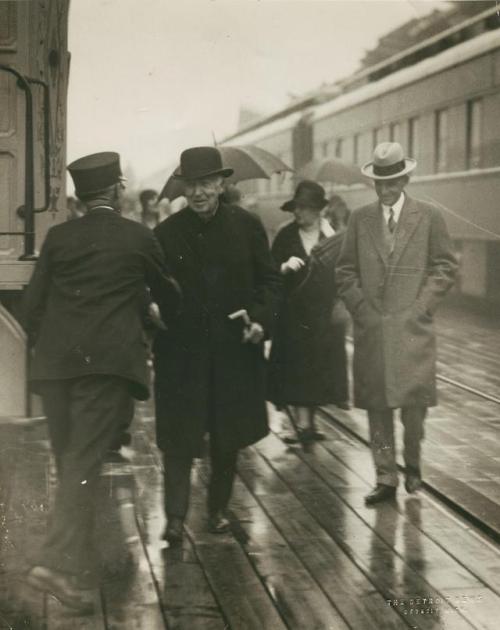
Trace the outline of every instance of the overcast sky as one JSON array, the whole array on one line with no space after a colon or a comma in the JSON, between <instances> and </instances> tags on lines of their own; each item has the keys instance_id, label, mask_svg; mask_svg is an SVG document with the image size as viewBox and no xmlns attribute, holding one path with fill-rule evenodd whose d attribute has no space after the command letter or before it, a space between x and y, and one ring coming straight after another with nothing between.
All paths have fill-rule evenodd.
<instances>
[{"instance_id":1,"label":"overcast sky","mask_svg":"<svg viewBox=\"0 0 500 630\"><path fill-rule=\"evenodd\" d=\"M72 55L69 90L68 159L72 160L87 153L102 150L118 150L122 155L123 163L132 168L139 181L156 171L169 168L183 148L219 140L236 129L240 104L268 113L286 104L290 94L300 94L325 82L331 82L355 71L364 51L374 46L380 36L406 20L424 15L437 6L447 4L422 0L348 0L142 0L71 0L69 46Z\"/></svg>"}]
</instances>

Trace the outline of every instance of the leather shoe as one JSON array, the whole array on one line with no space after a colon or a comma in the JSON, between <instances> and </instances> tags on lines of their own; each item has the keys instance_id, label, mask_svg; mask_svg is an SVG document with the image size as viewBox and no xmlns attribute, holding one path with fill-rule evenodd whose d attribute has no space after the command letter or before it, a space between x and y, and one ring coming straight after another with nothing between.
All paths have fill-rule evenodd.
<instances>
[{"instance_id":1,"label":"leather shoe","mask_svg":"<svg viewBox=\"0 0 500 630\"><path fill-rule=\"evenodd\" d=\"M383 484L378 484L369 494L365 496L365 505L372 505L381 502L390 500L394 500L396 493L396 487Z\"/></svg>"},{"instance_id":2,"label":"leather shoe","mask_svg":"<svg viewBox=\"0 0 500 630\"><path fill-rule=\"evenodd\" d=\"M208 525L210 533L219 534L227 533L230 529L230 523L228 519L224 516L223 512L219 511L215 513L210 515Z\"/></svg>"},{"instance_id":3,"label":"leather shoe","mask_svg":"<svg viewBox=\"0 0 500 630\"><path fill-rule=\"evenodd\" d=\"M77 588L73 585L71 577L57 571L41 566L35 566L28 573L26 580L29 585L37 590L51 594L63 604L77 611L82 614L91 614L95 610L92 591Z\"/></svg>"},{"instance_id":4,"label":"leather shoe","mask_svg":"<svg viewBox=\"0 0 500 630\"><path fill-rule=\"evenodd\" d=\"M173 516L168 518L168 523L163 538L167 541L172 545L181 544L183 537L183 518Z\"/></svg>"},{"instance_id":5,"label":"leather shoe","mask_svg":"<svg viewBox=\"0 0 500 630\"><path fill-rule=\"evenodd\" d=\"M407 492L411 494L420 489L422 483L421 474L418 469L407 469L406 473L405 484L405 488Z\"/></svg>"}]
</instances>

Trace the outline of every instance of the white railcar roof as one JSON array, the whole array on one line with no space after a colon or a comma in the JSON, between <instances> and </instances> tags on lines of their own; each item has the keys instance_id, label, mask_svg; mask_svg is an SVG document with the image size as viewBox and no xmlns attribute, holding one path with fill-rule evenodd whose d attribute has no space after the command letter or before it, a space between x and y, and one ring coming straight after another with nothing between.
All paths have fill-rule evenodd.
<instances>
[{"instance_id":1,"label":"white railcar roof","mask_svg":"<svg viewBox=\"0 0 500 630\"><path fill-rule=\"evenodd\" d=\"M430 58L421 61L412 66L397 71L375 82L364 85L359 88L313 108L312 117L314 121L320 120L344 109L349 108L425 78L449 68L464 63L473 58L489 52L500 47L500 29L477 36L470 40L442 52Z\"/></svg>"},{"instance_id":2,"label":"white railcar roof","mask_svg":"<svg viewBox=\"0 0 500 630\"><path fill-rule=\"evenodd\" d=\"M268 123L264 122L260 125L238 135L233 135L227 144L245 144L259 142L280 132L290 130L306 113L310 113L313 121L318 121L345 109L349 108L430 76L479 56L500 48L500 28L477 36L470 40L452 47L430 58L421 61L412 66L397 71L375 82L364 85L359 88L318 105L309 106L303 110L289 114Z\"/></svg>"},{"instance_id":3,"label":"white railcar roof","mask_svg":"<svg viewBox=\"0 0 500 630\"><path fill-rule=\"evenodd\" d=\"M268 123L263 123L261 126L253 128L246 132L244 131L239 135L234 135L226 142L223 144L232 145L252 144L265 139L283 131L291 130L304 115L305 110L300 110L302 111L292 113Z\"/></svg>"}]
</instances>

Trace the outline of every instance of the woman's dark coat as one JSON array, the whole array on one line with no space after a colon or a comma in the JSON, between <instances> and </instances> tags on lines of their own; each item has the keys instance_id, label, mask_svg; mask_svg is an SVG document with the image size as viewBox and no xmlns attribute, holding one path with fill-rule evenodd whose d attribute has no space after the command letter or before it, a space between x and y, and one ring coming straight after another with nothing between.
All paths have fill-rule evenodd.
<instances>
[{"instance_id":1,"label":"woman's dark coat","mask_svg":"<svg viewBox=\"0 0 500 630\"><path fill-rule=\"evenodd\" d=\"M297 223L293 222L281 228L274 241L271 251L279 267L293 255L305 260L309 263L297 272L290 272L285 275L285 294L277 324L270 358L268 399L278 406L288 404L292 405L313 406L337 402L344 402L348 399L346 369L346 359L343 328L334 327L331 322L332 309L336 296L334 271L331 266L318 265L310 269L311 261L302 244Z\"/></svg>"},{"instance_id":2,"label":"woman's dark coat","mask_svg":"<svg viewBox=\"0 0 500 630\"><path fill-rule=\"evenodd\" d=\"M270 254L266 234L258 218L237 206L221 204L214 218L205 224L191 208L185 208L162 222L155 231L171 270L183 291L183 313L169 324L168 331L159 333L154 344L156 380L155 386L158 445L168 454L183 456L201 456L204 433L209 430L214 433L220 450L229 451L244 447L264 437L268 431L265 397L266 367L262 344L242 343L242 321L233 322L227 318L229 314L245 308L251 319L261 324L268 335L271 331L281 295L281 279Z\"/></svg>"}]
</instances>

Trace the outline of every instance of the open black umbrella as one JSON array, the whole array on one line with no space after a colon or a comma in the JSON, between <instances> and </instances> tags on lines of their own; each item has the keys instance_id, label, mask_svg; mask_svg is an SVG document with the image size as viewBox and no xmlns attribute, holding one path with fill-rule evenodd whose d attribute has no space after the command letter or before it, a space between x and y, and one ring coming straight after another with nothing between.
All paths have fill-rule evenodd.
<instances>
[{"instance_id":1,"label":"open black umbrella","mask_svg":"<svg viewBox=\"0 0 500 630\"><path fill-rule=\"evenodd\" d=\"M234 184L239 181L254 179L269 179L272 174L294 170L278 157L271 153L259 147L253 145L237 146L216 146L221 154L224 167L231 167L234 171L232 176L226 179L226 182ZM171 200L175 199L183 194L183 182L173 176L179 171L177 168L168 179L160 194L160 199L165 197Z\"/></svg>"}]
</instances>

